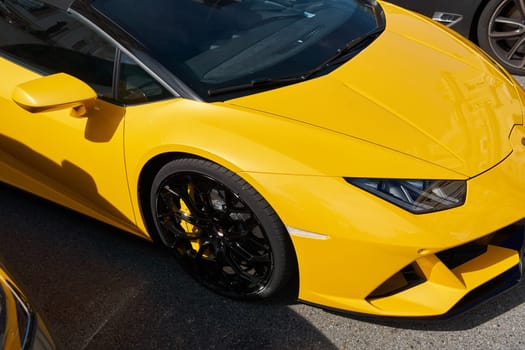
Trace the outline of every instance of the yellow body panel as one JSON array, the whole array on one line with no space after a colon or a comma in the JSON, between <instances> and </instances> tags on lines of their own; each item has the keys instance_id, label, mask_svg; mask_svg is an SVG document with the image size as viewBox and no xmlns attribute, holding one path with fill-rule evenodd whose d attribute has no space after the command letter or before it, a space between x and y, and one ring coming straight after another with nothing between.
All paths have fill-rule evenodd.
<instances>
[{"instance_id":1,"label":"yellow body panel","mask_svg":"<svg viewBox=\"0 0 525 350\"><path fill-rule=\"evenodd\" d=\"M290 231L298 261L301 299L328 307L380 315L426 316L446 313L469 292L518 264L520 255L514 250L489 244L486 252L454 268L447 268L435 253L472 242L525 218L525 158L522 93L514 81L468 44L441 27L429 25L425 19L386 4L387 30L355 58L328 74L308 81L223 102L209 103L179 98L129 107L117 106L99 99L81 117L72 115L71 106L31 114L12 100L23 100L16 92L21 83L35 91L44 88L66 94L56 81L38 88L38 75L0 57L3 81L0 85L0 180L32 192L149 239L139 195L141 173L150 160L162 154L186 154L211 160L240 175L266 199ZM467 200L462 207L417 216L346 182L343 177L467 180ZM425 282L391 296L367 297L408 264L416 266L425 278Z\"/></svg>"},{"instance_id":2,"label":"yellow body panel","mask_svg":"<svg viewBox=\"0 0 525 350\"><path fill-rule=\"evenodd\" d=\"M92 216L112 223L129 230L135 225L135 217L131 206L124 161L123 132L125 109L99 100L82 119L72 115L72 108L66 108L38 113L32 113L19 106L10 98L18 85L37 79L39 76L0 57L0 71L7 73L0 85L0 104L2 111L2 124L0 136L0 179ZM48 85L46 89L59 91L68 87Z\"/></svg>"}]
</instances>

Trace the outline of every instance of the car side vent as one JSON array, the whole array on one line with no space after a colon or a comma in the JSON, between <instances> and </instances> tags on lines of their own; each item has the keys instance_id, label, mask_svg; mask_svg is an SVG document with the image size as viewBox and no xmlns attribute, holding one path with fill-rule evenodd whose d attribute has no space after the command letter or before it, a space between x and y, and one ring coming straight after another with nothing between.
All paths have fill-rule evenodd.
<instances>
[{"instance_id":1,"label":"car side vent","mask_svg":"<svg viewBox=\"0 0 525 350\"><path fill-rule=\"evenodd\" d=\"M395 274L376 289L366 298L371 299L390 296L400 292L407 289L411 288L426 281L416 264L410 264Z\"/></svg>"},{"instance_id":2,"label":"car side vent","mask_svg":"<svg viewBox=\"0 0 525 350\"><path fill-rule=\"evenodd\" d=\"M465 263L481 255L487 251L487 246L476 242L466 244L450 249L441 252L436 254L439 259L450 269L452 269Z\"/></svg>"}]
</instances>

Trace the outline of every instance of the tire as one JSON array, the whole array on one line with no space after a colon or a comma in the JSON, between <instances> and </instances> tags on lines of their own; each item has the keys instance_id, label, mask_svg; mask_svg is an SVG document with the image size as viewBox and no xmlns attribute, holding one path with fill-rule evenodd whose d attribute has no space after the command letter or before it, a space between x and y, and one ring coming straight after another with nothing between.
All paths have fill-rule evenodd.
<instances>
[{"instance_id":1,"label":"tire","mask_svg":"<svg viewBox=\"0 0 525 350\"><path fill-rule=\"evenodd\" d=\"M281 290L287 283L294 271L295 259L290 238L284 226L274 211L256 190L234 173L214 163L202 159L184 158L170 161L159 170L153 181L150 197L151 214L159 237L164 245L172 251L189 273L205 286L220 294L237 299L259 299L271 297Z\"/></svg>"},{"instance_id":2,"label":"tire","mask_svg":"<svg viewBox=\"0 0 525 350\"><path fill-rule=\"evenodd\" d=\"M525 5L518 5L519 2L512 0L490 0L483 9L479 18L477 30L477 37L479 46L495 59L512 74L525 75Z\"/></svg>"}]
</instances>

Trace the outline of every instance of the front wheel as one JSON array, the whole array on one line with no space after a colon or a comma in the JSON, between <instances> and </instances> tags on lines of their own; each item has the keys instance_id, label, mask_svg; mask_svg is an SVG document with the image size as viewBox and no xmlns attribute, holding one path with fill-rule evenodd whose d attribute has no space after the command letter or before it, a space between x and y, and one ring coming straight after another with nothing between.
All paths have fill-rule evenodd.
<instances>
[{"instance_id":1,"label":"front wheel","mask_svg":"<svg viewBox=\"0 0 525 350\"><path fill-rule=\"evenodd\" d=\"M514 74L525 75L525 2L514 0L490 0L482 11L478 23L477 35L479 46L492 56L510 72Z\"/></svg>"},{"instance_id":2,"label":"front wheel","mask_svg":"<svg viewBox=\"0 0 525 350\"><path fill-rule=\"evenodd\" d=\"M290 239L282 223L270 206L255 189L234 173L214 163L201 159L185 158L171 161L161 168L153 182L150 199L151 214L158 234L164 245L171 249L190 273L205 286L223 295L235 298L250 299L264 298L274 295L287 283L294 269L294 256Z\"/></svg>"}]
</instances>

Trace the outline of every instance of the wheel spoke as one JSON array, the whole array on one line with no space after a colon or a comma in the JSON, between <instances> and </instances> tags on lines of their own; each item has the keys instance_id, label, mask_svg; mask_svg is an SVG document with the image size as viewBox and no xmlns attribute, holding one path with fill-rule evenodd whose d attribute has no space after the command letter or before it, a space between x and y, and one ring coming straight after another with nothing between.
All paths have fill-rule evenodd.
<instances>
[{"instance_id":1,"label":"wheel spoke","mask_svg":"<svg viewBox=\"0 0 525 350\"><path fill-rule=\"evenodd\" d=\"M177 220L176 216L171 208L175 206L173 202L168 200L163 196L159 196L158 203L158 209L157 220L162 227L174 237L185 237L185 233L184 229L180 226L180 220Z\"/></svg>"},{"instance_id":2,"label":"wheel spoke","mask_svg":"<svg viewBox=\"0 0 525 350\"><path fill-rule=\"evenodd\" d=\"M258 251L269 251L270 249L271 248L267 245L266 241L261 241L259 238L255 237L252 236L245 239L245 244L252 246Z\"/></svg>"},{"instance_id":3,"label":"wheel spoke","mask_svg":"<svg viewBox=\"0 0 525 350\"><path fill-rule=\"evenodd\" d=\"M493 30L488 33L491 38L510 38L519 36L525 33L525 25L518 20L511 18L501 17L496 18L494 23L502 24L513 27L513 29L503 31L499 31Z\"/></svg>"},{"instance_id":4,"label":"wheel spoke","mask_svg":"<svg viewBox=\"0 0 525 350\"><path fill-rule=\"evenodd\" d=\"M237 242L230 246L231 251L238 256L245 260L249 263L265 263L270 262L270 257L267 251L262 254L256 255L246 249Z\"/></svg>"},{"instance_id":5,"label":"wheel spoke","mask_svg":"<svg viewBox=\"0 0 525 350\"><path fill-rule=\"evenodd\" d=\"M208 215L208 216L213 215L213 210L210 206L210 194L215 184L208 179L204 179L194 176L188 176L190 185L192 189L193 194L192 195L194 201L196 205L200 207L200 210Z\"/></svg>"},{"instance_id":6,"label":"wheel spoke","mask_svg":"<svg viewBox=\"0 0 525 350\"><path fill-rule=\"evenodd\" d=\"M195 256L195 259L203 259L203 256L207 249L208 250L211 246L212 248L212 244L210 241L206 241L202 243L201 242L199 250Z\"/></svg>"},{"instance_id":7,"label":"wheel spoke","mask_svg":"<svg viewBox=\"0 0 525 350\"><path fill-rule=\"evenodd\" d=\"M254 213L238 195L213 178L195 173L176 173L169 176L159 185L157 195L156 220L164 242L176 251L178 256L182 258L189 269L202 283L225 294L233 296L244 296L257 293L268 281L271 275L274 262L271 248L262 226Z\"/></svg>"},{"instance_id":8,"label":"wheel spoke","mask_svg":"<svg viewBox=\"0 0 525 350\"><path fill-rule=\"evenodd\" d=\"M216 283L226 285L230 288L242 288L242 285L258 283L262 280L255 275L249 274L238 262L229 255L229 249L224 249L216 247L214 249L213 258L204 258L201 250L204 251L209 248L214 246L211 244L204 249L200 249L199 253L195 256L200 256L198 263L201 268L201 273L207 280L206 282Z\"/></svg>"},{"instance_id":9,"label":"wheel spoke","mask_svg":"<svg viewBox=\"0 0 525 350\"><path fill-rule=\"evenodd\" d=\"M232 210L235 209L236 211L238 210L245 209L245 208L244 204L240 201L239 197L227 190L225 198L227 206ZM245 210L249 211L248 209Z\"/></svg>"},{"instance_id":10,"label":"wheel spoke","mask_svg":"<svg viewBox=\"0 0 525 350\"><path fill-rule=\"evenodd\" d=\"M236 274L230 276L235 280L239 281L240 278L243 281L248 282L251 287L256 286L261 284L263 280L260 276L259 277L255 268L251 266L243 266L236 261L237 260L233 258L228 254L224 254L222 257L226 263L226 265L230 267L234 270ZM252 273L247 272L251 271Z\"/></svg>"},{"instance_id":11,"label":"wheel spoke","mask_svg":"<svg viewBox=\"0 0 525 350\"><path fill-rule=\"evenodd\" d=\"M170 216L164 215L159 215L159 222L167 231L175 236L181 237L185 237L186 233L179 224L175 221L171 220Z\"/></svg>"},{"instance_id":12,"label":"wheel spoke","mask_svg":"<svg viewBox=\"0 0 525 350\"><path fill-rule=\"evenodd\" d=\"M525 37L521 38L519 39L521 40L517 40L507 54L506 57L509 60L513 59L512 58L524 44L525 42Z\"/></svg>"},{"instance_id":13,"label":"wheel spoke","mask_svg":"<svg viewBox=\"0 0 525 350\"><path fill-rule=\"evenodd\" d=\"M253 231L259 224L255 219L251 218L247 221L243 221L233 220L230 216L230 220L226 232L229 239L240 239L246 237L252 233Z\"/></svg>"},{"instance_id":14,"label":"wheel spoke","mask_svg":"<svg viewBox=\"0 0 525 350\"><path fill-rule=\"evenodd\" d=\"M176 203L179 210L174 211L174 214L178 216L178 218L183 220L193 225L201 227L201 228L209 226L209 218L202 214L202 211L197 204L195 200L188 192L188 184L181 184L174 187L167 185L163 188L177 199L183 202L188 209L190 213L180 210L180 203Z\"/></svg>"},{"instance_id":15,"label":"wheel spoke","mask_svg":"<svg viewBox=\"0 0 525 350\"><path fill-rule=\"evenodd\" d=\"M191 246L184 230L173 223L172 221L162 223L161 221L161 225L168 233L169 231L170 235L164 235L164 243L168 248L175 249L182 247L184 251L187 251Z\"/></svg>"}]
</instances>

